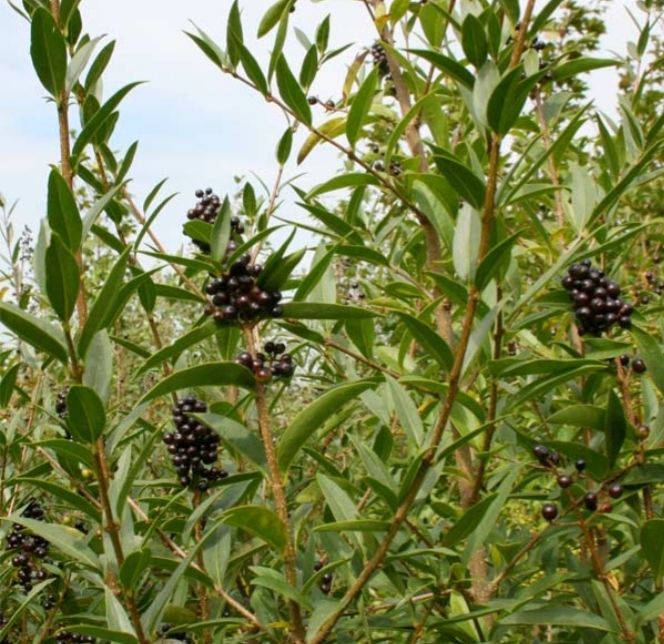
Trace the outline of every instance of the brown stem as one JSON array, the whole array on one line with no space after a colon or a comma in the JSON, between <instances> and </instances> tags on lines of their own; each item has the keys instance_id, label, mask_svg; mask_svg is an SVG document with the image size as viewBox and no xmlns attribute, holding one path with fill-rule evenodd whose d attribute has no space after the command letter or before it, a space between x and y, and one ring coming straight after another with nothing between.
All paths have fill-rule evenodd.
<instances>
[{"instance_id":1,"label":"brown stem","mask_svg":"<svg viewBox=\"0 0 664 644\"><path fill-rule=\"evenodd\" d=\"M265 385L258 383L256 389L256 405L259 429L266 455L269 473L269 481L278 515L286 530L287 540L284 556L285 569L287 581L293 588L297 588L297 565L286 495L281 471L279 467L271 425ZM295 600L289 600L289 607L291 618L292 635L295 642L301 643L305 642L305 631L299 605ZM255 329L244 326L244 334L248 352L255 356L257 343L254 334Z\"/></svg>"}]
</instances>

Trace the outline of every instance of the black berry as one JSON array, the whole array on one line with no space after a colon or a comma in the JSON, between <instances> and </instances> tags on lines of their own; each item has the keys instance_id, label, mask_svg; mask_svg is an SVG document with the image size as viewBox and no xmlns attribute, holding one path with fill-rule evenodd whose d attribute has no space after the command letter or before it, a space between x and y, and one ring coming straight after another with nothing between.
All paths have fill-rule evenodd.
<instances>
[{"instance_id":1,"label":"black berry","mask_svg":"<svg viewBox=\"0 0 664 644\"><path fill-rule=\"evenodd\" d=\"M544 519L550 522L556 519L558 515L558 509L556 505L551 503L547 503L543 505L541 513Z\"/></svg>"},{"instance_id":2,"label":"black berry","mask_svg":"<svg viewBox=\"0 0 664 644\"><path fill-rule=\"evenodd\" d=\"M598 504L598 499L597 494L592 492L588 492L584 497L583 502L586 509L590 511L594 511L597 510Z\"/></svg>"},{"instance_id":3,"label":"black berry","mask_svg":"<svg viewBox=\"0 0 664 644\"><path fill-rule=\"evenodd\" d=\"M614 499L617 499L621 497L623 493L623 487L618 483L613 483L608 489L609 496Z\"/></svg>"},{"instance_id":4,"label":"black berry","mask_svg":"<svg viewBox=\"0 0 664 644\"><path fill-rule=\"evenodd\" d=\"M641 374L645 373L647 369L645 363L642 359L638 358L632 361L632 369L635 373L640 374Z\"/></svg>"}]
</instances>

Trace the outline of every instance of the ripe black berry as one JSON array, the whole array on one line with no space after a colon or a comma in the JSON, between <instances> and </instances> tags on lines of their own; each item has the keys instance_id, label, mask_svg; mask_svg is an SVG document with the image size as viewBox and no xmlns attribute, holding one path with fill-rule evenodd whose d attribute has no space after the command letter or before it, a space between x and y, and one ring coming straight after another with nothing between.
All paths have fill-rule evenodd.
<instances>
[{"instance_id":1,"label":"ripe black berry","mask_svg":"<svg viewBox=\"0 0 664 644\"><path fill-rule=\"evenodd\" d=\"M567 488L571 486L573 482L573 480L570 476L562 474L563 475L558 476L557 481L558 485L562 488Z\"/></svg>"},{"instance_id":2,"label":"ripe black berry","mask_svg":"<svg viewBox=\"0 0 664 644\"><path fill-rule=\"evenodd\" d=\"M585 506L587 510L592 511L597 510L598 504L598 499L597 494L592 492L588 492L584 497L583 501Z\"/></svg>"},{"instance_id":3,"label":"ripe black berry","mask_svg":"<svg viewBox=\"0 0 664 644\"><path fill-rule=\"evenodd\" d=\"M546 463L549 455L549 450L546 446L542 445L537 445L533 448L533 452L536 457L542 464Z\"/></svg>"},{"instance_id":4,"label":"ripe black berry","mask_svg":"<svg viewBox=\"0 0 664 644\"><path fill-rule=\"evenodd\" d=\"M575 462L575 466L577 470L577 471L581 472L585 470L586 468L586 461L583 459L579 459Z\"/></svg>"},{"instance_id":5,"label":"ripe black berry","mask_svg":"<svg viewBox=\"0 0 664 644\"><path fill-rule=\"evenodd\" d=\"M551 503L545 503L542 508L541 514L544 519L550 522L556 519L558 515L558 509L556 505Z\"/></svg>"},{"instance_id":6,"label":"ripe black berry","mask_svg":"<svg viewBox=\"0 0 664 644\"><path fill-rule=\"evenodd\" d=\"M624 367L628 367L630 363L630 356L626 354L624 354L619 357L620 364Z\"/></svg>"},{"instance_id":7,"label":"ripe black berry","mask_svg":"<svg viewBox=\"0 0 664 644\"><path fill-rule=\"evenodd\" d=\"M618 483L613 483L608 489L609 496L614 499L617 499L621 497L623 493L623 487Z\"/></svg>"},{"instance_id":8,"label":"ripe black berry","mask_svg":"<svg viewBox=\"0 0 664 644\"><path fill-rule=\"evenodd\" d=\"M632 361L632 369L636 374L642 374L646 372L647 368L645 363L642 359L638 358Z\"/></svg>"}]
</instances>

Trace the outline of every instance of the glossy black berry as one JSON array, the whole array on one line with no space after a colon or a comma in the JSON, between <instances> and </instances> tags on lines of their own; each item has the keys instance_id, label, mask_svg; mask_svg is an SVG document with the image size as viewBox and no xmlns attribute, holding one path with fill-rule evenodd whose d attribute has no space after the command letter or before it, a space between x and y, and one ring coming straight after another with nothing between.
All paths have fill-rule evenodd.
<instances>
[{"instance_id":1,"label":"glossy black berry","mask_svg":"<svg viewBox=\"0 0 664 644\"><path fill-rule=\"evenodd\" d=\"M549 454L549 450L546 446L542 445L536 445L533 449L533 453L538 460L542 463L544 463L547 461Z\"/></svg>"},{"instance_id":2,"label":"glossy black berry","mask_svg":"<svg viewBox=\"0 0 664 644\"><path fill-rule=\"evenodd\" d=\"M570 476L563 474L559 476L558 475L557 481L558 485L563 489L568 488L572 485L573 481L573 480Z\"/></svg>"},{"instance_id":3,"label":"glossy black berry","mask_svg":"<svg viewBox=\"0 0 664 644\"><path fill-rule=\"evenodd\" d=\"M582 472L586 469L586 461L583 459L579 459L575 462L575 466L577 470L577 471Z\"/></svg>"},{"instance_id":4,"label":"glossy black berry","mask_svg":"<svg viewBox=\"0 0 664 644\"><path fill-rule=\"evenodd\" d=\"M592 511L597 510L598 504L598 499L597 495L593 492L589 492L584 496L583 501L584 505L587 510Z\"/></svg>"},{"instance_id":5,"label":"glossy black berry","mask_svg":"<svg viewBox=\"0 0 664 644\"><path fill-rule=\"evenodd\" d=\"M610 485L608 489L609 496L614 499L617 499L621 497L624 491L622 486L618 483L613 483L615 484Z\"/></svg>"},{"instance_id":6,"label":"glossy black berry","mask_svg":"<svg viewBox=\"0 0 664 644\"><path fill-rule=\"evenodd\" d=\"M630 363L630 356L626 354L624 354L619 357L620 364L624 367L628 367Z\"/></svg>"},{"instance_id":7,"label":"glossy black berry","mask_svg":"<svg viewBox=\"0 0 664 644\"><path fill-rule=\"evenodd\" d=\"M556 519L558 515L558 509L556 505L551 503L547 503L542 506L541 514L544 519L550 522Z\"/></svg>"},{"instance_id":8,"label":"glossy black berry","mask_svg":"<svg viewBox=\"0 0 664 644\"><path fill-rule=\"evenodd\" d=\"M632 361L632 369L636 374L642 374L646 372L647 368L645 363L642 359L638 358Z\"/></svg>"}]
</instances>

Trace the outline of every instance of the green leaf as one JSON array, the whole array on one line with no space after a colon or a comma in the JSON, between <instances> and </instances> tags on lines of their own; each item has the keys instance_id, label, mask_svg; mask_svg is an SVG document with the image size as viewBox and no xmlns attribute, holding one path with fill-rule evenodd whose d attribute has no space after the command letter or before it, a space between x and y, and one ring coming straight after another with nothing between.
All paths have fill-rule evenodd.
<instances>
[{"instance_id":1,"label":"green leaf","mask_svg":"<svg viewBox=\"0 0 664 644\"><path fill-rule=\"evenodd\" d=\"M489 495L468 509L460 518L455 521L450 530L443 534L442 540L442 544L448 547L451 547L467 538L479 524L489 508L498 495L495 493Z\"/></svg>"},{"instance_id":2,"label":"green leaf","mask_svg":"<svg viewBox=\"0 0 664 644\"><path fill-rule=\"evenodd\" d=\"M349 520L332 522L317 526L312 529L315 532L380 532L389 530L391 522L382 520L361 519L357 520Z\"/></svg>"},{"instance_id":3,"label":"green leaf","mask_svg":"<svg viewBox=\"0 0 664 644\"><path fill-rule=\"evenodd\" d=\"M103 330L95 334L89 346L88 353L82 356L84 360L85 368L83 379L83 384L92 389L97 393L102 401L106 403L110 397L113 372L113 346L107 332Z\"/></svg>"},{"instance_id":4,"label":"green leaf","mask_svg":"<svg viewBox=\"0 0 664 644\"><path fill-rule=\"evenodd\" d=\"M210 256L213 261L218 262L222 261L227 251L228 242L231 234L231 219L232 215L231 206L228 197L226 196L214 223L209 240L210 244Z\"/></svg>"},{"instance_id":5,"label":"green leaf","mask_svg":"<svg viewBox=\"0 0 664 644\"><path fill-rule=\"evenodd\" d=\"M91 40L87 42L79 48L73 56L66 71L65 92L68 93L73 89L90 59L97 44L102 40L103 36Z\"/></svg>"},{"instance_id":6,"label":"green leaf","mask_svg":"<svg viewBox=\"0 0 664 644\"><path fill-rule=\"evenodd\" d=\"M17 363L9 368L4 374L0 383L0 408L5 408L10 403L16 382L17 377L22 363Z\"/></svg>"},{"instance_id":7,"label":"green leaf","mask_svg":"<svg viewBox=\"0 0 664 644\"><path fill-rule=\"evenodd\" d=\"M369 310L347 305L305 302L290 302L283 305L284 317L294 319L331 320L362 319L376 317L377 314Z\"/></svg>"},{"instance_id":8,"label":"green leaf","mask_svg":"<svg viewBox=\"0 0 664 644\"><path fill-rule=\"evenodd\" d=\"M280 553L287 545L287 529L275 513L262 506L247 505L233 508L222 515L220 522L240 528L262 539Z\"/></svg>"},{"instance_id":9,"label":"green leaf","mask_svg":"<svg viewBox=\"0 0 664 644\"><path fill-rule=\"evenodd\" d=\"M475 283L479 291L484 290L491 280L495 278L499 279L505 272L509 266L512 254L512 251L515 241L521 237L521 231L507 238L492 248L490 250L480 264L477 269L475 277Z\"/></svg>"},{"instance_id":10,"label":"green leaf","mask_svg":"<svg viewBox=\"0 0 664 644\"><path fill-rule=\"evenodd\" d=\"M58 498L70 506L86 515L94 522L99 522L101 519L100 511L88 501L80 494L64 488L52 482L43 479L26 477L19 477L14 481L28 485L37 487Z\"/></svg>"},{"instance_id":11,"label":"green leaf","mask_svg":"<svg viewBox=\"0 0 664 644\"><path fill-rule=\"evenodd\" d=\"M335 518L339 521L347 521L352 520L357 516L358 512L355 503L346 492L332 479L318 472L316 478L319 486L322 492L326 502Z\"/></svg>"},{"instance_id":12,"label":"green leaf","mask_svg":"<svg viewBox=\"0 0 664 644\"><path fill-rule=\"evenodd\" d=\"M279 58L276 65L276 76L279 93L286 104L293 112L298 119L307 125L311 125L312 119L311 108L307 100L306 96L299 83L291 71L287 63L283 53Z\"/></svg>"},{"instance_id":13,"label":"green leaf","mask_svg":"<svg viewBox=\"0 0 664 644\"><path fill-rule=\"evenodd\" d=\"M240 453L262 469L266 470L266 457L262 442L255 433L251 432L245 427L239 423L229 418L215 414L207 413L209 414L194 414L195 417L207 426L215 430L220 436L222 441L232 449Z\"/></svg>"},{"instance_id":14,"label":"green leaf","mask_svg":"<svg viewBox=\"0 0 664 644\"><path fill-rule=\"evenodd\" d=\"M457 61L434 51L429 50L411 49L409 52L421 57L425 59L431 63L445 74L460 83L468 89L472 89L475 81L473 74Z\"/></svg>"},{"instance_id":15,"label":"green leaf","mask_svg":"<svg viewBox=\"0 0 664 644\"><path fill-rule=\"evenodd\" d=\"M276 265L274 263L266 264L259 283L261 287L269 291L275 291L281 289L304 256L306 252L306 248L302 248L292 254L284 256Z\"/></svg>"},{"instance_id":16,"label":"green leaf","mask_svg":"<svg viewBox=\"0 0 664 644\"><path fill-rule=\"evenodd\" d=\"M223 386L236 385L250 390L255 387L255 381L251 372L246 368L235 363L222 362L220 363L208 363L175 372L161 381L147 393L143 397L139 404L147 402L161 396L183 389L208 386Z\"/></svg>"},{"instance_id":17,"label":"green leaf","mask_svg":"<svg viewBox=\"0 0 664 644\"><path fill-rule=\"evenodd\" d=\"M637 328L632 328L632 334L636 342L641 356L645 362L651 379L662 394L664 394L664 354L658 342L650 335L641 329Z\"/></svg>"},{"instance_id":18,"label":"green leaf","mask_svg":"<svg viewBox=\"0 0 664 644\"><path fill-rule=\"evenodd\" d=\"M103 433L106 422L104 406L96 392L88 387L76 385L70 388L67 397L67 408L68 414L67 423L74 438L78 441L85 443L94 443Z\"/></svg>"},{"instance_id":19,"label":"green leaf","mask_svg":"<svg viewBox=\"0 0 664 644\"><path fill-rule=\"evenodd\" d=\"M288 127L278 143L276 155L279 165L285 165L291 153L293 140L293 128Z\"/></svg>"},{"instance_id":20,"label":"green leaf","mask_svg":"<svg viewBox=\"0 0 664 644\"><path fill-rule=\"evenodd\" d=\"M203 325L196 327L188 333L180 337L171 344L152 354L143 364L136 373L137 377L149 370L160 366L164 361L176 359L186 350L198 344L209 337L215 334L219 329L214 321L208 320Z\"/></svg>"},{"instance_id":21,"label":"green leaf","mask_svg":"<svg viewBox=\"0 0 664 644\"><path fill-rule=\"evenodd\" d=\"M657 584L664 578L664 540L662 536L664 533L664 519L659 518L648 520L642 525L641 532L641 546L644 555L651 567Z\"/></svg>"},{"instance_id":22,"label":"green leaf","mask_svg":"<svg viewBox=\"0 0 664 644\"><path fill-rule=\"evenodd\" d=\"M485 184L478 176L463 164L457 160L447 156L436 155L434 158L437 166L441 173L459 195L466 200L476 209L480 209L483 207L485 195Z\"/></svg>"},{"instance_id":23,"label":"green leaf","mask_svg":"<svg viewBox=\"0 0 664 644\"><path fill-rule=\"evenodd\" d=\"M106 123L118 106L124 97L134 88L143 83L135 82L127 85L116 92L87 122L77 137L72 149L72 160L74 167L78 164L81 154L85 148L93 139Z\"/></svg>"},{"instance_id":24,"label":"green leaf","mask_svg":"<svg viewBox=\"0 0 664 644\"><path fill-rule=\"evenodd\" d=\"M240 52L239 47L243 42L243 33L239 8L237 0L232 3L227 22L227 52L232 65L235 68L240 60Z\"/></svg>"},{"instance_id":25,"label":"green leaf","mask_svg":"<svg viewBox=\"0 0 664 644\"><path fill-rule=\"evenodd\" d=\"M344 115L343 117L335 117L327 121L316 127L315 131L310 133L300 149L298 153L297 161L298 165L304 161L310 153L321 141L325 140L321 135L330 139L336 138L342 135L346 130L346 123L347 119Z\"/></svg>"},{"instance_id":26,"label":"green leaf","mask_svg":"<svg viewBox=\"0 0 664 644\"><path fill-rule=\"evenodd\" d=\"M372 175L364 173L347 173L333 178L317 186L306 196L307 200L311 199L325 193L341 189L361 186L378 185L378 179Z\"/></svg>"},{"instance_id":27,"label":"green leaf","mask_svg":"<svg viewBox=\"0 0 664 644\"><path fill-rule=\"evenodd\" d=\"M101 329L108 325L115 318L120 292L131 249L128 246L118 258L112 268L108 271L106 279L89 312L88 318L82 331L78 344L79 354L85 355L94 335Z\"/></svg>"},{"instance_id":28,"label":"green leaf","mask_svg":"<svg viewBox=\"0 0 664 644\"><path fill-rule=\"evenodd\" d=\"M452 367L454 359L452 352L446 342L430 326L418 319L406 313L398 313L399 317L415 339L427 353L437 361L444 370L450 371Z\"/></svg>"},{"instance_id":29,"label":"green leaf","mask_svg":"<svg viewBox=\"0 0 664 644\"><path fill-rule=\"evenodd\" d=\"M453 261L455 270L461 280L472 281L475 275L481 234L481 222L479 214L467 205L462 208L458 216L455 228L453 242Z\"/></svg>"},{"instance_id":30,"label":"green leaf","mask_svg":"<svg viewBox=\"0 0 664 644\"><path fill-rule=\"evenodd\" d=\"M272 30L280 20L283 14L289 9L292 0L279 0L269 7L260 22L257 34L258 38L261 38Z\"/></svg>"},{"instance_id":31,"label":"green leaf","mask_svg":"<svg viewBox=\"0 0 664 644\"><path fill-rule=\"evenodd\" d=\"M137 587L143 573L149 565L151 557L151 551L147 548L133 552L127 557L120 568L119 577L122 584L125 588L131 590Z\"/></svg>"},{"instance_id":32,"label":"green leaf","mask_svg":"<svg viewBox=\"0 0 664 644\"><path fill-rule=\"evenodd\" d=\"M487 105L487 120L491 128L500 135L506 135L516 122L530 93L535 85L545 72L534 74L522 80L523 66L520 65L507 73L501 80L493 91Z\"/></svg>"},{"instance_id":33,"label":"green leaf","mask_svg":"<svg viewBox=\"0 0 664 644\"><path fill-rule=\"evenodd\" d=\"M63 526L30 519L20 516L12 516L10 521L20 524L35 534L49 541L54 547L73 560L93 569L101 570L101 566L98 558L92 550L86 544L87 536L75 529Z\"/></svg>"},{"instance_id":34,"label":"green leaf","mask_svg":"<svg viewBox=\"0 0 664 644\"><path fill-rule=\"evenodd\" d=\"M378 81L378 70L374 69L366 78L354 98L348 116L346 130L346 135L351 146L353 149L361 134L362 128L369 114L375 93Z\"/></svg>"},{"instance_id":35,"label":"green leaf","mask_svg":"<svg viewBox=\"0 0 664 644\"><path fill-rule=\"evenodd\" d=\"M614 465L619 455L622 446L626 437L627 423L621 401L613 390L610 390L604 428L607 454L610 467Z\"/></svg>"},{"instance_id":36,"label":"green leaf","mask_svg":"<svg viewBox=\"0 0 664 644\"><path fill-rule=\"evenodd\" d=\"M414 446L419 448L422 444L424 433L424 428L416 406L403 386L393 378L386 375L387 390L393 406L401 426L404 430L409 440Z\"/></svg>"},{"instance_id":37,"label":"green leaf","mask_svg":"<svg viewBox=\"0 0 664 644\"><path fill-rule=\"evenodd\" d=\"M49 225L52 231L58 234L69 250L76 252L80 247L82 236L82 220L74 197L65 180L57 170L53 169L50 173L48 183L47 216Z\"/></svg>"},{"instance_id":38,"label":"green leaf","mask_svg":"<svg viewBox=\"0 0 664 644\"><path fill-rule=\"evenodd\" d=\"M51 241L46 251L46 264L48 268L46 275L46 293L51 304L58 317L64 322L68 322L75 308L80 286L79 268L75 257L64 243L59 235L52 233Z\"/></svg>"},{"instance_id":39,"label":"green leaf","mask_svg":"<svg viewBox=\"0 0 664 644\"><path fill-rule=\"evenodd\" d=\"M30 52L33 64L38 77L45 89L59 101L59 95L64 89L67 67L66 43L64 38L51 14L45 9L40 7L32 14Z\"/></svg>"},{"instance_id":40,"label":"green leaf","mask_svg":"<svg viewBox=\"0 0 664 644\"><path fill-rule=\"evenodd\" d=\"M553 606L534 610L519 611L500 620L498 624L502 626L519 625L552 625L570 628L586 628L603 631L611 631L613 627L600 616L587 611L565 606Z\"/></svg>"},{"instance_id":41,"label":"green leaf","mask_svg":"<svg viewBox=\"0 0 664 644\"><path fill-rule=\"evenodd\" d=\"M282 471L286 471L289 467L297 453L310 437L316 434L317 429L333 414L339 411L343 406L359 396L364 391L375 386L375 382L364 380L344 384L330 389L298 413L281 437L278 447L278 462Z\"/></svg>"},{"instance_id":42,"label":"green leaf","mask_svg":"<svg viewBox=\"0 0 664 644\"><path fill-rule=\"evenodd\" d=\"M547 419L547 424L560 424L591 428L600 431L606 426L606 411L598 407L590 405L572 405L567 406L551 415Z\"/></svg>"},{"instance_id":43,"label":"green leaf","mask_svg":"<svg viewBox=\"0 0 664 644\"><path fill-rule=\"evenodd\" d=\"M50 449L63 457L72 459L83 464L90 469L94 467L94 462L92 454L88 448L71 440L65 439L51 439L42 441L36 444L46 449Z\"/></svg>"},{"instance_id":44,"label":"green leaf","mask_svg":"<svg viewBox=\"0 0 664 644\"><path fill-rule=\"evenodd\" d=\"M59 330L48 323L29 314L12 304L0 302L0 322L21 339L35 348L48 354L65 364L69 361L66 345L63 337Z\"/></svg>"},{"instance_id":45,"label":"green leaf","mask_svg":"<svg viewBox=\"0 0 664 644\"><path fill-rule=\"evenodd\" d=\"M17 606L13 606L11 613L7 615L0 630L0 641L9 642L8 637L11 633L12 627L18 620L24 611L34 605L34 600L50 585L55 581L55 577L52 578L35 585L22 602Z\"/></svg>"},{"instance_id":46,"label":"green leaf","mask_svg":"<svg viewBox=\"0 0 664 644\"><path fill-rule=\"evenodd\" d=\"M614 60L583 57L562 64L553 70L553 77L558 81L572 77L580 74L602 68L620 65L620 61Z\"/></svg>"},{"instance_id":47,"label":"green leaf","mask_svg":"<svg viewBox=\"0 0 664 644\"><path fill-rule=\"evenodd\" d=\"M318 69L318 60L317 49L315 45L311 45L308 50L304 58L300 72L299 79L301 85L305 88L309 88L313 82Z\"/></svg>"},{"instance_id":48,"label":"green leaf","mask_svg":"<svg viewBox=\"0 0 664 644\"><path fill-rule=\"evenodd\" d=\"M469 62L479 69L486 60L488 53L488 45L486 36L482 25L479 19L470 12L464 20L462 26L462 36L461 41L463 50Z\"/></svg>"},{"instance_id":49,"label":"green leaf","mask_svg":"<svg viewBox=\"0 0 664 644\"><path fill-rule=\"evenodd\" d=\"M308 610L311 610L311 605L307 598L295 588L287 582L283 575L269 568L269 574L259 575L255 576L251 581L252 585L266 588L279 594L288 599L293 600ZM256 572L262 568L256 566L251 569Z\"/></svg>"},{"instance_id":50,"label":"green leaf","mask_svg":"<svg viewBox=\"0 0 664 644\"><path fill-rule=\"evenodd\" d=\"M242 44L238 43L237 45L240 53L240 60L248 78L265 97L269 93L269 88L265 77L259 64L249 50Z\"/></svg>"}]
</instances>

